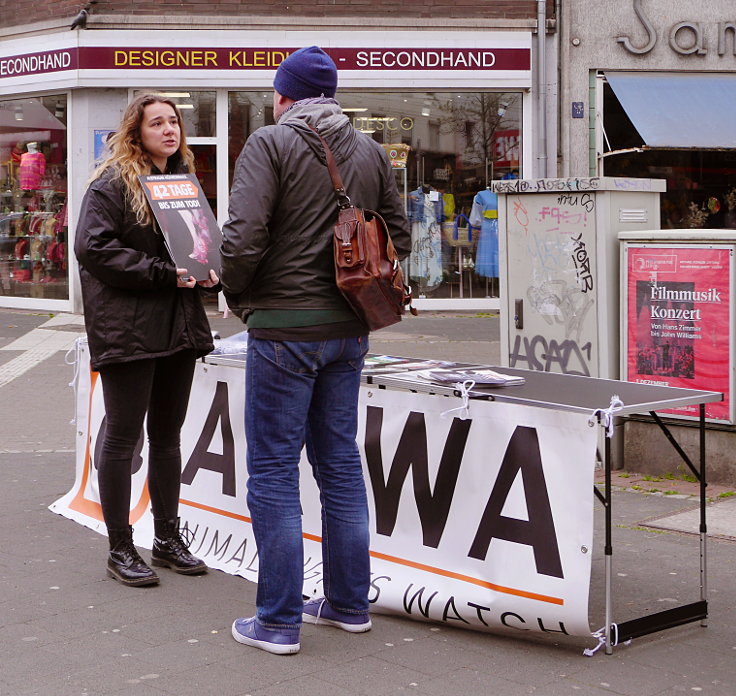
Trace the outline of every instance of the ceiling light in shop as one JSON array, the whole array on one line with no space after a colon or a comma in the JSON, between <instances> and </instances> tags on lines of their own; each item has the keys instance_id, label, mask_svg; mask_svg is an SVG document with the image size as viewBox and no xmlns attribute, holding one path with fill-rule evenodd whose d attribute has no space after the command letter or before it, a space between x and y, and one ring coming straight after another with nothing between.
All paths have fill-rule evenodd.
<instances>
[{"instance_id":1,"label":"ceiling light in shop","mask_svg":"<svg viewBox=\"0 0 736 696\"><path fill-rule=\"evenodd\" d=\"M24 120L24 115L22 106L18 105L17 107L16 105L14 112L15 120L20 121Z\"/></svg>"},{"instance_id":2,"label":"ceiling light in shop","mask_svg":"<svg viewBox=\"0 0 736 696\"><path fill-rule=\"evenodd\" d=\"M180 110L183 109L194 109L194 105L192 104L179 104L177 105Z\"/></svg>"},{"instance_id":3,"label":"ceiling light in shop","mask_svg":"<svg viewBox=\"0 0 736 696\"><path fill-rule=\"evenodd\" d=\"M55 118L62 118L65 114L65 110L64 103L60 100L56 102L56 104L54 114Z\"/></svg>"},{"instance_id":4,"label":"ceiling light in shop","mask_svg":"<svg viewBox=\"0 0 736 696\"><path fill-rule=\"evenodd\" d=\"M351 112L358 113L366 112L368 108L352 107L354 108L348 107L341 109L345 113Z\"/></svg>"},{"instance_id":5,"label":"ceiling light in shop","mask_svg":"<svg viewBox=\"0 0 736 696\"><path fill-rule=\"evenodd\" d=\"M421 110L421 115L425 117L429 117L431 112L430 113L430 109L427 107L423 107Z\"/></svg>"}]
</instances>

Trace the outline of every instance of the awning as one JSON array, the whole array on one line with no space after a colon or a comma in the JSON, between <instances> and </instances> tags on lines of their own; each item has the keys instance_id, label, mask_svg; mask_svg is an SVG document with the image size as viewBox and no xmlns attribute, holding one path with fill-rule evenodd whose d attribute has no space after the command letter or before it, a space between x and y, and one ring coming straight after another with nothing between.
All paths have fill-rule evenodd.
<instances>
[{"instance_id":1,"label":"awning","mask_svg":"<svg viewBox=\"0 0 736 696\"><path fill-rule=\"evenodd\" d=\"M606 72L606 78L626 113L645 142L649 147L715 149L736 148L736 74L677 74L626 72Z\"/></svg>"}]
</instances>

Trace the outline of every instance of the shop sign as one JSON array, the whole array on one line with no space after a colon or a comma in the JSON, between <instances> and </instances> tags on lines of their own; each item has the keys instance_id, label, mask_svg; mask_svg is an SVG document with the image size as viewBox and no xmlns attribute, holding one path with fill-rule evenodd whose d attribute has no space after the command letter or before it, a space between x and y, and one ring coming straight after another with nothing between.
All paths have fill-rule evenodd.
<instances>
[{"instance_id":1,"label":"shop sign","mask_svg":"<svg viewBox=\"0 0 736 696\"><path fill-rule=\"evenodd\" d=\"M35 53L8 57L0 59L0 78L22 76L77 69L77 48Z\"/></svg>"},{"instance_id":2,"label":"shop sign","mask_svg":"<svg viewBox=\"0 0 736 696\"><path fill-rule=\"evenodd\" d=\"M707 55L709 48L707 36L708 32L707 27L704 23L695 21L681 21L670 25L668 36L668 42L671 49L681 55ZM657 30L652 22L644 12L641 6L641 0L633 0L633 8L647 35L647 41L639 46L634 45L629 37L624 35L616 37L616 41L622 44L625 49L631 53L640 55L648 53L655 48L658 40ZM731 32L732 48L731 54L736 56L736 23L728 21L716 22L717 52L719 56L725 55L727 33Z\"/></svg>"},{"instance_id":3,"label":"shop sign","mask_svg":"<svg viewBox=\"0 0 736 696\"><path fill-rule=\"evenodd\" d=\"M170 48L148 47L76 47L62 50L12 56L0 60L0 78L73 70L192 70L273 70L297 48L192 48L190 47ZM443 70L530 71L531 59L529 48L468 49L446 48L325 48L341 70L390 70L394 71Z\"/></svg>"},{"instance_id":4,"label":"shop sign","mask_svg":"<svg viewBox=\"0 0 736 696\"><path fill-rule=\"evenodd\" d=\"M657 245L653 244L628 244L626 248L626 292L625 307L627 328L625 380L639 383L722 392L725 400L706 404L706 418L728 422L731 409L730 380L730 281L733 250L729 247L710 247L688 244ZM688 406L661 412L693 417L698 417L699 406Z\"/></svg>"},{"instance_id":5,"label":"shop sign","mask_svg":"<svg viewBox=\"0 0 736 696\"><path fill-rule=\"evenodd\" d=\"M364 117L358 116L353 118L353 125L357 130L366 131L382 131L384 130L395 133L399 131L411 131L414 126L414 121L410 116L394 117L389 116L379 117Z\"/></svg>"}]
</instances>

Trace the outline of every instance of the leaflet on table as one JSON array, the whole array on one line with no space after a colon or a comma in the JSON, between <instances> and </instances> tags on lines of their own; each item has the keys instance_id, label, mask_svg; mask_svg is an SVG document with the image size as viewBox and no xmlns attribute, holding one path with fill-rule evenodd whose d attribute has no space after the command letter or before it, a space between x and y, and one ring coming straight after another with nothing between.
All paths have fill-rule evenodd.
<instances>
[{"instance_id":1,"label":"leaflet on table","mask_svg":"<svg viewBox=\"0 0 736 696\"><path fill-rule=\"evenodd\" d=\"M479 367L465 369L436 369L424 370L412 373L412 376L440 384L460 384L470 381L477 387L484 387L511 386L524 384L525 380L523 377L501 373L489 368Z\"/></svg>"},{"instance_id":2,"label":"leaflet on table","mask_svg":"<svg viewBox=\"0 0 736 696\"><path fill-rule=\"evenodd\" d=\"M368 355L365 359L363 370L363 375L368 375L387 374L417 370L425 370L450 367L455 367L458 363L445 361L429 360L418 360L415 358L408 358L383 355Z\"/></svg>"},{"instance_id":3,"label":"leaflet on table","mask_svg":"<svg viewBox=\"0 0 736 696\"><path fill-rule=\"evenodd\" d=\"M198 280L206 280L209 276L209 269L219 269L219 250L221 239L221 233L209 203L195 174L171 174L169 175L152 175L139 177L151 209L162 232L173 261L178 268L186 268L189 275Z\"/></svg>"}]
</instances>

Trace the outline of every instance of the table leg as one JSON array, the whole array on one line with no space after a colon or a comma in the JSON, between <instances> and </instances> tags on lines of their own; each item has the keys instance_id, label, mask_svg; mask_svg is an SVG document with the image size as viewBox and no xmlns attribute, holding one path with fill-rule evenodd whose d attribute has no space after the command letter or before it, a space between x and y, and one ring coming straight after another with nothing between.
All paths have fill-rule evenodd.
<instances>
[{"instance_id":1,"label":"table leg","mask_svg":"<svg viewBox=\"0 0 736 696\"><path fill-rule=\"evenodd\" d=\"M613 651L611 632L612 622L612 523L611 506L612 502L611 461L611 449L610 438L605 437L605 453L604 457L605 477L605 547L604 551L605 557L605 651L609 656Z\"/></svg>"},{"instance_id":2,"label":"table leg","mask_svg":"<svg viewBox=\"0 0 736 696\"><path fill-rule=\"evenodd\" d=\"M707 566L706 545L707 537L706 514L706 476L705 453L706 446L705 437L706 433L705 426L705 404L700 404L700 469L700 593L701 601L707 602ZM707 616L701 619L700 625L704 627L708 626Z\"/></svg>"}]
</instances>

